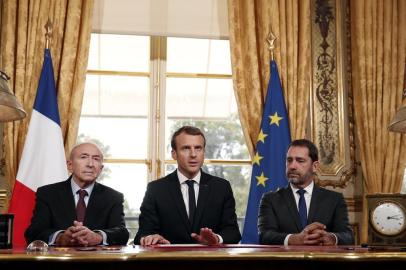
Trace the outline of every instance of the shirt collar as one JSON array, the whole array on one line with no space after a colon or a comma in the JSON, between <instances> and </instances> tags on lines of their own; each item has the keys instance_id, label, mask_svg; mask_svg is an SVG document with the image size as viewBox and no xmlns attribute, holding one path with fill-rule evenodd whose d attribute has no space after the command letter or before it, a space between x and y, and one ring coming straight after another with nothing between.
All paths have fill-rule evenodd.
<instances>
[{"instance_id":1,"label":"shirt collar","mask_svg":"<svg viewBox=\"0 0 406 270\"><path fill-rule=\"evenodd\" d=\"M179 170L177 170L177 174L180 184L182 184L186 181L189 180L193 180L199 184L200 183L201 173L200 169L196 176L192 178L193 179L188 178L182 174Z\"/></svg>"},{"instance_id":2,"label":"shirt collar","mask_svg":"<svg viewBox=\"0 0 406 270\"><path fill-rule=\"evenodd\" d=\"M311 197L314 186L314 181L312 181L308 186L303 189L306 191L307 195L308 193ZM291 183L290 186L294 194L296 194L296 193L299 189L294 186Z\"/></svg>"},{"instance_id":3,"label":"shirt collar","mask_svg":"<svg viewBox=\"0 0 406 270\"><path fill-rule=\"evenodd\" d=\"M83 188L81 188L79 187L74 180L74 176L72 175L71 181L71 185L72 191L74 195L81 189ZM83 189L86 190L87 191L89 198L90 196L90 195L94 187L95 183L94 181L93 183L88 186L85 188Z\"/></svg>"}]
</instances>

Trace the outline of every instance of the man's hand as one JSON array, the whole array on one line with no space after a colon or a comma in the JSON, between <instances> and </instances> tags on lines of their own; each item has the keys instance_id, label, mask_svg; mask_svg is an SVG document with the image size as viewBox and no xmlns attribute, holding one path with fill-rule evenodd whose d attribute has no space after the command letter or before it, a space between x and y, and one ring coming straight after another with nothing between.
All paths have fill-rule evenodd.
<instances>
[{"instance_id":1,"label":"man's hand","mask_svg":"<svg viewBox=\"0 0 406 270\"><path fill-rule=\"evenodd\" d=\"M322 236L322 245L327 246L329 246L336 245L337 241L336 236L332 233L328 233L330 232L323 231Z\"/></svg>"},{"instance_id":2,"label":"man's hand","mask_svg":"<svg viewBox=\"0 0 406 270\"><path fill-rule=\"evenodd\" d=\"M65 231L58 234L56 238L55 243L58 246L74 246L78 244L76 240L72 237L74 226L72 226L65 230Z\"/></svg>"},{"instance_id":3,"label":"man's hand","mask_svg":"<svg viewBox=\"0 0 406 270\"><path fill-rule=\"evenodd\" d=\"M84 227L82 222L74 221L73 231L72 236L73 240L74 238L78 244L82 246L93 246L101 244L103 240L103 238L100 234L95 232L85 226Z\"/></svg>"},{"instance_id":4,"label":"man's hand","mask_svg":"<svg viewBox=\"0 0 406 270\"><path fill-rule=\"evenodd\" d=\"M310 224L305 227L301 233L297 234L293 234L289 237L289 241L288 244L291 245L322 245L325 243L330 243L330 237L333 236L325 231L326 227L325 225L318 222L313 222L315 223ZM334 242L335 244L335 240L334 238Z\"/></svg>"},{"instance_id":5,"label":"man's hand","mask_svg":"<svg viewBox=\"0 0 406 270\"><path fill-rule=\"evenodd\" d=\"M166 239L160 235L158 234L152 234L154 235L150 235L143 237L141 237L140 241L140 245L143 246L148 246L158 244L170 244L170 242Z\"/></svg>"},{"instance_id":6,"label":"man's hand","mask_svg":"<svg viewBox=\"0 0 406 270\"><path fill-rule=\"evenodd\" d=\"M195 239L198 243L208 245L217 245L219 244L219 240L218 236L214 233L213 233L211 229L207 228L201 228L200 230L200 234L193 233L192 232L191 237Z\"/></svg>"}]
</instances>

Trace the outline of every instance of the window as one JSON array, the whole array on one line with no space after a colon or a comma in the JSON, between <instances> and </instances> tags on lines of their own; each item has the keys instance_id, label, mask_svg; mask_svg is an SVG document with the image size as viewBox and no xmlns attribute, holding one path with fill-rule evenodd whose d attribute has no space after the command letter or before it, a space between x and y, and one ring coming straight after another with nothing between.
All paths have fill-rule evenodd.
<instances>
[{"instance_id":1,"label":"window","mask_svg":"<svg viewBox=\"0 0 406 270\"><path fill-rule=\"evenodd\" d=\"M125 210L127 226L131 232L130 240L137 231L139 210L148 182L161 177L173 171L177 163L170 158L170 139L173 132L181 126L186 124L198 126L205 133L207 141L204 171L228 179L232 185L237 205L237 214L240 219L240 228L245 214L251 171L251 164L239 121L232 83L228 41L203 39L153 37L126 35L92 34L86 83L78 136L78 142L92 140L100 145L105 155L105 168L99 181L123 193L125 197Z\"/></svg>"}]
</instances>

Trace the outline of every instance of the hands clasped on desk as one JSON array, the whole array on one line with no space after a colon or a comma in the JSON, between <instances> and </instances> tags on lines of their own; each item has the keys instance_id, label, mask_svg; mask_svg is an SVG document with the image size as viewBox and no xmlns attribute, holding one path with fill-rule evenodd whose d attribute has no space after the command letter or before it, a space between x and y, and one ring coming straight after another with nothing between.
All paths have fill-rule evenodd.
<instances>
[{"instance_id":1,"label":"hands clasped on desk","mask_svg":"<svg viewBox=\"0 0 406 270\"><path fill-rule=\"evenodd\" d=\"M82 222L74 221L74 224L63 232L58 235L56 239L56 245L61 246L94 246L102 243L103 238L100 234L89 229L88 227L84 226Z\"/></svg>"},{"instance_id":2,"label":"hands clasped on desk","mask_svg":"<svg viewBox=\"0 0 406 270\"><path fill-rule=\"evenodd\" d=\"M289 238L289 245L336 245L336 236L331 233L326 231L326 226L318 222L314 222L306 226L300 233L296 234L292 234Z\"/></svg>"},{"instance_id":3,"label":"hands clasped on desk","mask_svg":"<svg viewBox=\"0 0 406 270\"><path fill-rule=\"evenodd\" d=\"M218 245L219 243L219 239L218 237L211 229L207 228L201 228L200 230L200 234L193 233L192 232L191 237L197 241L198 243L208 245ZM154 235L150 235L143 237L141 237L140 241L140 245L143 246L148 246L158 244L170 244L170 241L169 241L160 235L158 234L152 234Z\"/></svg>"}]
</instances>

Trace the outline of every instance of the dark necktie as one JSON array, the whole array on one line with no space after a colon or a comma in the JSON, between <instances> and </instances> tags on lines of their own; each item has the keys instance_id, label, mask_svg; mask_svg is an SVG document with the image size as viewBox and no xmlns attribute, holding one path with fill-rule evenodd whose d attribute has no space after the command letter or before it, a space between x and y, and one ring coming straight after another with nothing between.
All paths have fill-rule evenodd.
<instances>
[{"instance_id":1,"label":"dark necktie","mask_svg":"<svg viewBox=\"0 0 406 270\"><path fill-rule=\"evenodd\" d=\"M82 222L84 221L86 212L86 205L84 199L88 194L86 190L84 190L82 189L76 192L79 194L79 199L76 208L77 221Z\"/></svg>"},{"instance_id":2,"label":"dark necktie","mask_svg":"<svg viewBox=\"0 0 406 270\"><path fill-rule=\"evenodd\" d=\"M193 225L193 221L196 208L195 192L194 187L194 180L187 180L186 183L188 186L189 204L189 219L191 224Z\"/></svg>"},{"instance_id":3,"label":"dark necktie","mask_svg":"<svg viewBox=\"0 0 406 270\"><path fill-rule=\"evenodd\" d=\"M297 192L300 196L298 204L299 214L302 226L302 230L303 229L307 226L307 211L306 202L304 197L304 193L307 192L303 189L299 189Z\"/></svg>"}]
</instances>

